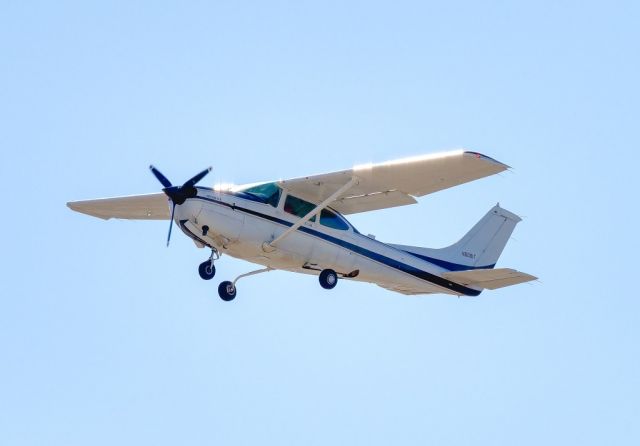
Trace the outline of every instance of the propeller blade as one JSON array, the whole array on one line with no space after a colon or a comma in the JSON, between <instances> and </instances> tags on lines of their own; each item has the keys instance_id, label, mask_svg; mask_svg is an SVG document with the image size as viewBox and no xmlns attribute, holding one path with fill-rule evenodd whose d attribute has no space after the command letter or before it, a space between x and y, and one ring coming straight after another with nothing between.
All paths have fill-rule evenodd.
<instances>
[{"instance_id":1,"label":"propeller blade","mask_svg":"<svg viewBox=\"0 0 640 446\"><path fill-rule=\"evenodd\" d=\"M165 188L168 188L172 186L171 182L156 168L152 165L148 166L153 174Z\"/></svg>"},{"instance_id":2,"label":"propeller blade","mask_svg":"<svg viewBox=\"0 0 640 446\"><path fill-rule=\"evenodd\" d=\"M193 177L182 185L182 188L186 188L184 189L190 188L194 186L212 170L212 167L209 167Z\"/></svg>"},{"instance_id":3,"label":"propeller blade","mask_svg":"<svg viewBox=\"0 0 640 446\"><path fill-rule=\"evenodd\" d=\"M163 191L170 199L172 204L170 224L167 239L167 247L169 246L171 237L176 205L181 205L188 199L197 196L197 189L193 186L197 183L212 170L212 167L207 168L190 179L181 186L173 186L169 180L156 168L151 164L149 168L153 174L164 187Z\"/></svg>"},{"instance_id":4,"label":"propeller blade","mask_svg":"<svg viewBox=\"0 0 640 446\"><path fill-rule=\"evenodd\" d=\"M173 222L174 220L174 215L176 203L172 202L172 207L170 225L167 240L167 247L169 247L170 240L171 236Z\"/></svg>"}]
</instances>

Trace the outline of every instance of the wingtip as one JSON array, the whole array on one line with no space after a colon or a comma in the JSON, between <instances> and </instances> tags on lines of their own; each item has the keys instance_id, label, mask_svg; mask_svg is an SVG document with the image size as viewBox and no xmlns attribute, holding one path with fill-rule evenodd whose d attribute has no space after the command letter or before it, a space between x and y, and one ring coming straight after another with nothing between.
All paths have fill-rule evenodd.
<instances>
[{"instance_id":1,"label":"wingtip","mask_svg":"<svg viewBox=\"0 0 640 446\"><path fill-rule=\"evenodd\" d=\"M464 152L465 155L473 156L473 157L485 160L494 164L502 166L505 170L511 169L511 166L508 165L493 158L478 152L466 150Z\"/></svg>"}]
</instances>

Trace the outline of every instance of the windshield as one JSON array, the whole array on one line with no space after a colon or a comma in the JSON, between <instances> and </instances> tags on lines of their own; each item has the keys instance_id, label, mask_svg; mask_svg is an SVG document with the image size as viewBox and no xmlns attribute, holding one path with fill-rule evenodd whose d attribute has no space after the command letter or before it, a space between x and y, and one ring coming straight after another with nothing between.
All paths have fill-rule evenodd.
<instances>
[{"instance_id":1,"label":"windshield","mask_svg":"<svg viewBox=\"0 0 640 446\"><path fill-rule=\"evenodd\" d=\"M255 186L239 191L239 193L248 195L255 200L264 203L268 204L274 207L277 207L281 193L281 188L274 183L266 183Z\"/></svg>"}]
</instances>

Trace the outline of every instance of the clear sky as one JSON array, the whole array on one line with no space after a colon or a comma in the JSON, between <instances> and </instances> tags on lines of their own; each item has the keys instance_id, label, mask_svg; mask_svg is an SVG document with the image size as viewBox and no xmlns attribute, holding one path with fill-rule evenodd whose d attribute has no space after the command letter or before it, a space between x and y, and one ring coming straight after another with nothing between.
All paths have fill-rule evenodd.
<instances>
[{"instance_id":1,"label":"clear sky","mask_svg":"<svg viewBox=\"0 0 640 446\"><path fill-rule=\"evenodd\" d=\"M343 444L442 444L447 445L640 444L640 301L635 270L640 249L637 232L640 18L639 2L505 2L393 2L130 2L0 2L0 172L4 196L0 313L0 445ZM454 242L496 202L524 217L497 265L536 274L542 280L462 299L440 295L409 298L369 284L340 282L331 293L320 288L315 277L274 272L240 281L237 300L228 304L217 298L217 283L252 269L250 264L226 257L217 263L218 275L211 283L199 279L196 266L209 255L176 230L170 249L165 248L166 222L102 221L72 212L64 204L70 200L158 191L159 185L146 168L153 162L174 182L182 182L210 164L214 170L201 184L250 182L297 176L460 147L482 152L513 167L513 171L419 199L419 205L353 216L352 221L361 231L390 242L436 247Z\"/></svg>"}]
</instances>

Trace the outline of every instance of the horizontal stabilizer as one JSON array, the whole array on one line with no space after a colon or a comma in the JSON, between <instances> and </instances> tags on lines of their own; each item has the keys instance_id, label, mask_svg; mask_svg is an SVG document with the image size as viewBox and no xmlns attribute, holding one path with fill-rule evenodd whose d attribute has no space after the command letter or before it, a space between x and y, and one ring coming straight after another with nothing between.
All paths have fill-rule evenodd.
<instances>
[{"instance_id":1,"label":"horizontal stabilizer","mask_svg":"<svg viewBox=\"0 0 640 446\"><path fill-rule=\"evenodd\" d=\"M107 220L111 218L127 219L154 220L170 220L170 211L167 196L163 193L154 193L152 194L139 195L68 202L67 205L72 210L89 215Z\"/></svg>"},{"instance_id":2,"label":"horizontal stabilizer","mask_svg":"<svg viewBox=\"0 0 640 446\"><path fill-rule=\"evenodd\" d=\"M443 277L462 285L493 290L499 288L518 284L538 279L537 277L508 268L500 268L498 269L478 269L462 271L449 272L442 274Z\"/></svg>"},{"instance_id":3,"label":"horizontal stabilizer","mask_svg":"<svg viewBox=\"0 0 640 446\"><path fill-rule=\"evenodd\" d=\"M410 295L431 294L420 289L394 284L377 284L381 287L391 291L400 293L406 295Z\"/></svg>"}]
</instances>

